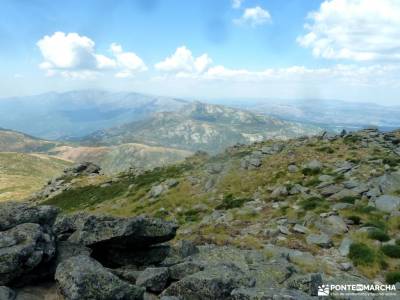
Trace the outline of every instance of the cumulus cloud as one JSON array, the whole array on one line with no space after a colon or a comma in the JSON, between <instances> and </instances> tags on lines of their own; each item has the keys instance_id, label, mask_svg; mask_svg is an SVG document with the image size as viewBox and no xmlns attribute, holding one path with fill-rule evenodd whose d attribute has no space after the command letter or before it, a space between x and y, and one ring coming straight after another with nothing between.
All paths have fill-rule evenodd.
<instances>
[{"instance_id":1,"label":"cumulus cloud","mask_svg":"<svg viewBox=\"0 0 400 300\"><path fill-rule=\"evenodd\" d=\"M245 0L232 0L232 7L235 9L239 9L244 1Z\"/></svg>"},{"instance_id":2,"label":"cumulus cloud","mask_svg":"<svg viewBox=\"0 0 400 300\"><path fill-rule=\"evenodd\" d=\"M204 54L198 57L194 57L191 51L187 47L183 46L176 49L175 53L155 65L155 68L160 71L169 73L173 73L181 75L190 74L199 74L205 72L212 63L212 61L208 54Z\"/></svg>"},{"instance_id":3,"label":"cumulus cloud","mask_svg":"<svg viewBox=\"0 0 400 300\"><path fill-rule=\"evenodd\" d=\"M308 85L313 85L317 86L322 84L328 83L334 86L341 84L348 86L400 86L400 65L386 64L376 64L368 66L360 66L355 64L349 65L339 64L331 67L321 68L310 68L303 66L294 66L283 68L269 68L262 70L254 70L230 68L220 65L213 65L212 60L206 53L196 58L195 58L190 50L183 46L176 50L174 54L168 57L163 61L155 65L156 70L165 72L171 76L156 78L161 80L168 78L191 79L195 81L210 82L222 82L236 84L246 83L290 85L295 84L307 86Z\"/></svg>"},{"instance_id":4,"label":"cumulus cloud","mask_svg":"<svg viewBox=\"0 0 400 300\"><path fill-rule=\"evenodd\" d=\"M271 22L272 19L270 13L266 10L260 7L261 6L255 6L257 7L249 8L245 9L243 14L239 19L235 19L234 22L235 23L239 25L249 25L253 27L259 26L264 24L267 23Z\"/></svg>"},{"instance_id":5,"label":"cumulus cloud","mask_svg":"<svg viewBox=\"0 0 400 300\"><path fill-rule=\"evenodd\" d=\"M400 1L396 0L325 0L320 6L319 11L311 12L308 17L309 21L304 28L309 32L297 39L301 46L312 49L313 56L329 59L344 59L356 61L400 60Z\"/></svg>"},{"instance_id":6,"label":"cumulus cloud","mask_svg":"<svg viewBox=\"0 0 400 300\"><path fill-rule=\"evenodd\" d=\"M124 52L121 46L113 43L110 47L111 53L113 57L109 57L105 55L96 53L95 42L86 36L82 36L76 33L69 33L57 32L50 36L45 36L36 43L40 50L44 61L38 66L42 69L46 71L48 76L60 75L64 77L76 79L84 79L95 78L98 74L108 71L114 71L117 77L130 77L136 72L145 71L147 68L143 61L133 52Z\"/></svg>"}]
</instances>

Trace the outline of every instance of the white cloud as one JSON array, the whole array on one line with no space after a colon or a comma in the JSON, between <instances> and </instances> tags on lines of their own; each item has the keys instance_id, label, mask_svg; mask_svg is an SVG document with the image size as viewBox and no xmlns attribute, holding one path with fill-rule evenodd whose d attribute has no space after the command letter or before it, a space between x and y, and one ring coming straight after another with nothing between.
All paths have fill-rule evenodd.
<instances>
[{"instance_id":1,"label":"white cloud","mask_svg":"<svg viewBox=\"0 0 400 300\"><path fill-rule=\"evenodd\" d=\"M132 52L124 52L122 46L118 44L114 43L109 47L115 58L117 66L121 69L116 75L117 77L122 78L130 77L134 75L134 73L148 70L147 66L144 63L142 59Z\"/></svg>"},{"instance_id":2,"label":"white cloud","mask_svg":"<svg viewBox=\"0 0 400 300\"><path fill-rule=\"evenodd\" d=\"M235 9L239 9L244 1L245 0L232 0L232 7Z\"/></svg>"},{"instance_id":3,"label":"white cloud","mask_svg":"<svg viewBox=\"0 0 400 300\"><path fill-rule=\"evenodd\" d=\"M57 32L50 36L45 36L36 43L40 50L44 60L38 67L46 71L48 76L60 75L67 78L80 79L89 79L94 78L103 72L110 71L116 71L116 76L120 77L121 72L126 75L122 77L130 77L136 72L145 71L147 68L143 61L133 52L124 52L121 46L117 44L112 44L110 48L113 56L111 58L102 54L95 53L95 42L86 36L81 36L76 33L70 33L66 34L62 32Z\"/></svg>"},{"instance_id":4,"label":"white cloud","mask_svg":"<svg viewBox=\"0 0 400 300\"><path fill-rule=\"evenodd\" d=\"M298 43L304 47L311 48L314 56L329 59L344 59L358 61L400 60L400 1L396 0L325 0L321 5L318 11L310 13L308 17L311 23L304 25L308 33L298 38Z\"/></svg>"},{"instance_id":5,"label":"white cloud","mask_svg":"<svg viewBox=\"0 0 400 300\"><path fill-rule=\"evenodd\" d=\"M208 54L204 54L198 57L193 57L192 53L189 49L183 46L176 49L175 53L168 57L163 61L156 64L155 67L158 70L163 72L174 73L182 75L189 74L197 74L205 72L212 63L212 61Z\"/></svg>"},{"instance_id":6,"label":"white cloud","mask_svg":"<svg viewBox=\"0 0 400 300\"><path fill-rule=\"evenodd\" d=\"M234 22L235 23L239 25L244 25L246 24L251 26L254 27L265 24L266 23L271 22L271 16L269 12L259 6L257 6L253 8L249 8L245 9L243 14L239 19L235 19Z\"/></svg>"}]
</instances>

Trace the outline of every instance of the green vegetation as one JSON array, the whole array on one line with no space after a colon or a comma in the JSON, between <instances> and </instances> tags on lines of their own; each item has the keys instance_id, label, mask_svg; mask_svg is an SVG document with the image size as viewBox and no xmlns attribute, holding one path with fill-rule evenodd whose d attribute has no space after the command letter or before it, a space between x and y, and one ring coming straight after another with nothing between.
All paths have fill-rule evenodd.
<instances>
[{"instance_id":1,"label":"green vegetation","mask_svg":"<svg viewBox=\"0 0 400 300\"><path fill-rule=\"evenodd\" d=\"M385 231L387 226L386 223L380 220L372 219L369 220L369 221L363 224L363 227L374 227L383 231Z\"/></svg>"},{"instance_id":2,"label":"green vegetation","mask_svg":"<svg viewBox=\"0 0 400 300\"><path fill-rule=\"evenodd\" d=\"M353 262L355 266L362 265L360 266L372 265L376 260L376 255L373 249L363 243L353 243L350 247L349 257Z\"/></svg>"},{"instance_id":3,"label":"green vegetation","mask_svg":"<svg viewBox=\"0 0 400 300\"><path fill-rule=\"evenodd\" d=\"M328 154L332 154L336 152L335 151L332 147L326 146L322 146L324 147L317 148L317 151L323 152Z\"/></svg>"},{"instance_id":4,"label":"green vegetation","mask_svg":"<svg viewBox=\"0 0 400 300\"><path fill-rule=\"evenodd\" d=\"M400 258L400 246L398 245L385 245L381 247L382 252L387 256L394 258Z\"/></svg>"},{"instance_id":5,"label":"green vegetation","mask_svg":"<svg viewBox=\"0 0 400 300\"><path fill-rule=\"evenodd\" d=\"M346 196L342 198L341 197L340 202L352 204L354 204L357 199L358 201L358 198L356 197L350 196Z\"/></svg>"},{"instance_id":6,"label":"green vegetation","mask_svg":"<svg viewBox=\"0 0 400 300\"><path fill-rule=\"evenodd\" d=\"M316 175L320 174L321 172L321 170L319 169L314 169L306 167L307 168L303 168L302 171L303 175L307 176Z\"/></svg>"},{"instance_id":7,"label":"green vegetation","mask_svg":"<svg viewBox=\"0 0 400 300\"><path fill-rule=\"evenodd\" d=\"M310 197L310 198L300 201L299 205L305 210L313 210L317 208L318 207L324 207L326 206L326 202L325 199L317 197Z\"/></svg>"},{"instance_id":8,"label":"green vegetation","mask_svg":"<svg viewBox=\"0 0 400 300\"><path fill-rule=\"evenodd\" d=\"M349 145L354 144L361 141L361 137L354 135L349 135L344 138L344 143Z\"/></svg>"},{"instance_id":9,"label":"green vegetation","mask_svg":"<svg viewBox=\"0 0 400 300\"><path fill-rule=\"evenodd\" d=\"M389 165L391 167L395 167L399 165L400 163L400 158L389 156L391 157L386 157L383 159L383 163Z\"/></svg>"},{"instance_id":10,"label":"green vegetation","mask_svg":"<svg viewBox=\"0 0 400 300\"><path fill-rule=\"evenodd\" d=\"M391 284L393 284L400 283L400 271L393 271L395 272L390 272L386 274L385 279L386 283Z\"/></svg>"},{"instance_id":11,"label":"green vegetation","mask_svg":"<svg viewBox=\"0 0 400 300\"><path fill-rule=\"evenodd\" d=\"M347 218L352 221L354 225L360 225L361 223L361 218L359 216L355 215L352 215Z\"/></svg>"},{"instance_id":12,"label":"green vegetation","mask_svg":"<svg viewBox=\"0 0 400 300\"><path fill-rule=\"evenodd\" d=\"M368 232L368 237L371 239L377 240L383 242L389 241L390 239L390 238L385 232L380 229L373 229Z\"/></svg>"},{"instance_id":13,"label":"green vegetation","mask_svg":"<svg viewBox=\"0 0 400 300\"><path fill-rule=\"evenodd\" d=\"M54 205L66 211L72 211L78 209L82 209L93 206L102 202L115 198L124 194L127 188L126 184L122 183L117 183L106 187L100 188L97 186L91 185L74 189L68 190L48 200L44 201L44 204Z\"/></svg>"},{"instance_id":14,"label":"green vegetation","mask_svg":"<svg viewBox=\"0 0 400 300\"><path fill-rule=\"evenodd\" d=\"M234 208L238 208L242 207L244 203L251 201L253 200L249 198L234 198L234 197L231 193L223 198L222 203L215 208L222 210L223 209L225 210Z\"/></svg>"}]
</instances>

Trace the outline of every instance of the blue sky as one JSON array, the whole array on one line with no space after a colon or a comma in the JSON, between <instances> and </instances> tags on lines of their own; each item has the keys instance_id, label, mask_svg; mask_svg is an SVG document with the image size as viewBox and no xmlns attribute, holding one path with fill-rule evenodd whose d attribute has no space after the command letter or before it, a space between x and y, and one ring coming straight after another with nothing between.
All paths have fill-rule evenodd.
<instances>
[{"instance_id":1,"label":"blue sky","mask_svg":"<svg viewBox=\"0 0 400 300\"><path fill-rule=\"evenodd\" d=\"M115 90L133 90L147 93L196 98L238 97L243 98L334 98L352 101L365 101L397 103L399 94L400 26L400 3L395 0L241 0L75 0L63 1L41 0L1 0L0 8L0 96L32 94L54 90L58 91L86 88L103 88Z\"/></svg>"}]
</instances>

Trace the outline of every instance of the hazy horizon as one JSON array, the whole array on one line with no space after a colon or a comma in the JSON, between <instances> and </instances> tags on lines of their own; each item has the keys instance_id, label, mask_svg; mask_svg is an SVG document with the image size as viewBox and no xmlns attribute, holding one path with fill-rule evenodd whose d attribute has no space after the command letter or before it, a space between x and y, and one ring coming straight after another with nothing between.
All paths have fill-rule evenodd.
<instances>
[{"instance_id":1,"label":"hazy horizon","mask_svg":"<svg viewBox=\"0 0 400 300\"><path fill-rule=\"evenodd\" d=\"M23 1L4 0L0 6L0 97L40 94L50 90L59 91L86 89L129 90L141 93L184 98L212 99L225 98L336 99L352 102L372 102L380 104L397 104L400 90L400 38L400 3L392 0L355 1L351 0L283 1L241 0L201 1L157 0L113 1L87 1L83 4L76 0L61 3L43 0Z\"/></svg>"}]
</instances>

